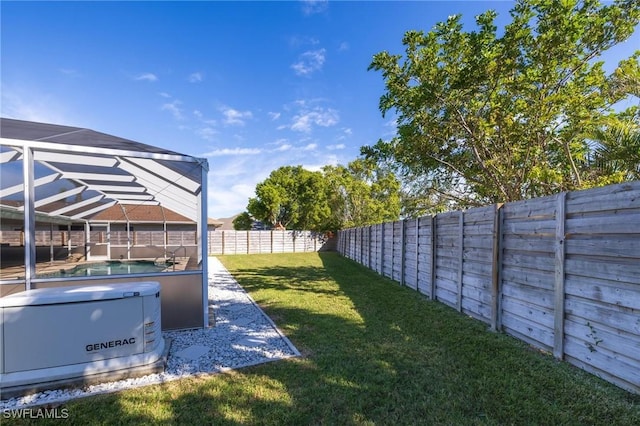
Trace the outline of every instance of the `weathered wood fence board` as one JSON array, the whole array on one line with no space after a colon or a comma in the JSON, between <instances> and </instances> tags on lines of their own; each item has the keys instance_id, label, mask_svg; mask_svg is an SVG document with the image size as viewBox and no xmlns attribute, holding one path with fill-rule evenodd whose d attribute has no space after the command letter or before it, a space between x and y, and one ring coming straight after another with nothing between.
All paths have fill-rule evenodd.
<instances>
[{"instance_id":1,"label":"weathered wood fence board","mask_svg":"<svg viewBox=\"0 0 640 426\"><path fill-rule=\"evenodd\" d=\"M557 204L554 197L546 197L539 200L529 200L504 204L502 208L503 212L503 220L500 226L502 245L503 250L501 254L502 264L497 267L511 270L509 275L503 275L500 285L502 294L500 315L504 331L537 347L551 351L554 346L554 322L542 321L540 316L530 314L529 306L536 311L549 312L552 319L555 300L554 295L556 208ZM536 273L540 281L526 283L519 277L526 277L531 273Z\"/></svg>"},{"instance_id":2,"label":"weathered wood fence board","mask_svg":"<svg viewBox=\"0 0 640 426\"><path fill-rule=\"evenodd\" d=\"M340 231L338 247L342 254L402 284L509 334L633 392L640 393L640 181L481 208Z\"/></svg>"},{"instance_id":3,"label":"weathered wood fence board","mask_svg":"<svg viewBox=\"0 0 640 426\"><path fill-rule=\"evenodd\" d=\"M417 218L418 246L418 251L417 255L418 263L417 268L418 278L417 291L434 299L432 283L432 275L434 270L433 265L433 258L434 254L433 247L433 227L432 218L427 217Z\"/></svg>"},{"instance_id":4,"label":"weathered wood fence board","mask_svg":"<svg viewBox=\"0 0 640 426\"><path fill-rule=\"evenodd\" d=\"M462 251L461 302L461 309L463 313L487 322L491 321L491 306L492 300L491 296L493 265L494 233L496 206L489 206L470 210L463 215L463 228L461 245Z\"/></svg>"}]
</instances>

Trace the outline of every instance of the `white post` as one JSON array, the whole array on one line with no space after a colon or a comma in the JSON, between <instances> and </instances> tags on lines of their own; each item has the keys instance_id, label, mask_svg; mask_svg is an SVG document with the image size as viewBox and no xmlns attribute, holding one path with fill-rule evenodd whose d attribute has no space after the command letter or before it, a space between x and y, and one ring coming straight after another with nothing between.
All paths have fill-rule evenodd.
<instances>
[{"instance_id":1,"label":"white post","mask_svg":"<svg viewBox=\"0 0 640 426\"><path fill-rule=\"evenodd\" d=\"M24 147L23 154L24 208L24 241L25 251L24 255L25 267L25 290L31 289L31 279L36 275L36 258L35 235L35 192L33 180L34 178L34 164L33 151L29 147Z\"/></svg>"}]
</instances>

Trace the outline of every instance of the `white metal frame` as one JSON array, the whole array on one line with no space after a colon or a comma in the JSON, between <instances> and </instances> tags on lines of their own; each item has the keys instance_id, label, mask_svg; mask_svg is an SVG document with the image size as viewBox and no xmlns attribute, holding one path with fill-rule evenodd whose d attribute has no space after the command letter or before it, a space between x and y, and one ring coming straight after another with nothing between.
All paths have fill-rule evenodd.
<instances>
[{"instance_id":1,"label":"white metal frame","mask_svg":"<svg viewBox=\"0 0 640 426\"><path fill-rule=\"evenodd\" d=\"M23 192L24 207L2 206L2 215L16 218L20 213L24 218L25 242L25 288L31 289L31 281L35 276L35 228L36 216L45 217L56 223L86 221L87 227L91 216L102 210L117 204L150 204L163 206L195 222L199 238L198 261L202 266L204 326L208 326L208 275L206 258L207 254L207 179L208 165L206 160L179 154L161 153L87 146L37 140L28 140L0 137L0 145L10 147L12 151L0 152L0 164L23 160L23 183L8 188L0 189L0 198ZM36 200L34 188L60 179L72 180L78 187ZM201 182L195 181L159 162L170 161L192 163L201 170ZM48 213L42 213L41 207L90 190L99 194L59 208ZM55 164L66 164L100 167L100 172L93 173L87 172L66 171ZM34 167L37 162L52 170L52 173L38 179L34 179Z\"/></svg>"}]
</instances>

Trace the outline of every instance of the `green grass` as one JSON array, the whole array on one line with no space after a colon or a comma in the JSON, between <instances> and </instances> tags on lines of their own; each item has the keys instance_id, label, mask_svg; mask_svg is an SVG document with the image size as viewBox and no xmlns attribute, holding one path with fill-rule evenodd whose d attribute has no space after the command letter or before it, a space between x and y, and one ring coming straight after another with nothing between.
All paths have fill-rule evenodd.
<instances>
[{"instance_id":1,"label":"green grass","mask_svg":"<svg viewBox=\"0 0 640 426\"><path fill-rule=\"evenodd\" d=\"M77 424L271 424L276 425L337 424L435 424L458 425L490 424L543 425L625 425L640 424L640 398L502 334L488 332L485 325L384 278L334 253L303 253L275 255L228 256L220 259L302 353L303 357L273 362L225 374L179 381L75 401L66 405L71 422Z\"/></svg>"}]
</instances>

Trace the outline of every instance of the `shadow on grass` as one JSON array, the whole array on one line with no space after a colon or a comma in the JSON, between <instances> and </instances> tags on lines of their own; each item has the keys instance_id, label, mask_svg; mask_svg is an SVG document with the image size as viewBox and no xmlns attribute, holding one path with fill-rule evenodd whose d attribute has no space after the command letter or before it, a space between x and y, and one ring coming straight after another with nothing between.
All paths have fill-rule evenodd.
<instances>
[{"instance_id":1,"label":"shadow on grass","mask_svg":"<svg viewBox=\"0 0 640 426\"><path fill-rule=\"evenodd\" d=\"M223 263L302 353L303 357L269 363L221 375L179 381L73 403L71 416L80 423L102 418L104 424L275 424L550 424L637 424L640 420L640 398L536 351L505 335L488 332L485 325L455 312L334 253L234 256L222 258Z\"/></svg>"},{"instance_id":2,"label":"shadow on grass","mask_svg":"<svg viewBox=\"0 0 640 426\"><path fill-rule=\"evenodd\" d=\"M242 370L247 377L277 380L286 389L287 401L283 409L249 403L241 408L250 412L249 418L260 423L313 424L317 423L358 424L367 422L389 424L509 424L632 424L640 419L640 399L537 351L505 335L488 332L485 324L464 316L441 304L427 300L421 295L333 253L310 254L251 257L250 261L234 258L223 259L240 283L265 310L301 351L305 358Z\"/></svg>"}]
</instances>

